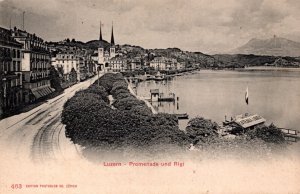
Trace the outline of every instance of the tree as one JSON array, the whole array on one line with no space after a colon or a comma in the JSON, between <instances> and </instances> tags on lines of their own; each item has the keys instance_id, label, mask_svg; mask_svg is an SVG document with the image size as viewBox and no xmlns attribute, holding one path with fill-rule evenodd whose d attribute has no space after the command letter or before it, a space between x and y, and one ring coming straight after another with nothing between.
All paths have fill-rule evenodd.
<instances>
[{"instance_id":1,"label":"tree","mask_svg":"<svg viewBox=\"0 0 300 194\"><path fill-rule=\"evenodd\" d=\"M262 125L264 126L259 126L252 130L248 130L246 133L246 135L252 139L257 138L261 139L266 142L280 144L285 142L284 133L272 123L268 126Z\"/></svg>"},{"instance_id":2,"label":"tree","mask_svg":"<svg viewBox=\"0 0 300 194\"><path fill-rule=\"evenodd\" d=\"M57 91L62 91L61 83L60 78L58 71L54 68L55 67L51 65L50 70L50 83L51 87L55 89Z\"/></svg>"},{"instance_id":3,"label":"tree","mask_svg":"<svg viewBox=\"0 0 300 194\"><path fill-rule=\"evenodd\" d=\"M160 147L163 151L167 147L171 147L182 148L186 148L189 143L188 138L184 132L179 129L177 119L174 115L164 114L153 115L151 111L144 102L135 98L128 90L124 82L124 78L119 74L106 74L98 80L102 83L98 87L97 81L87 89L79 92L65 103L62 115L62 121L66 126L66 136L70 138L75 143L77 143L87 148L95 148L105 150L112 150L121 149L127 146L134 149L138 149L142 148L146 150L151 150L156 153ZM113 109L108 105L107 97L112 91L116 95L126 95L126 98L117 98L113 105L117 109Z\"/></svg>"},{"instance_id":4,"label":"tree","mask_svg":"<svg viewBox=\"0 0 300 194\"><path fill-rule=\"evenodd\" d=\"M207 138L215 136L217 133L218 127L217 123L213 122L210 120L205 119L202 117L197 117L192 119L188 122L188 126L186 128L187 135L192 139L197 140L201 139L204 140Z\"/></svg>"}]
</instances>

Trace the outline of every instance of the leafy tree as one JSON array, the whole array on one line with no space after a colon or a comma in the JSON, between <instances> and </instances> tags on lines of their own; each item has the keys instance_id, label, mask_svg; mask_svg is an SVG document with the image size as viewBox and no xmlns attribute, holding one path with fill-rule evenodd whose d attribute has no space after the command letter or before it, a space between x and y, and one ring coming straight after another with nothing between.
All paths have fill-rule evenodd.
<instances>
[{"instance_id":1,"label":"leafy tree","mask_svg":"<svg viewBox=\"0 0 300 194\"><path fill-rule=\"evenodd\" d=\"M252 139L257 138L261 139L266 142L271 143L281 144L285 142L284 133L272 123L268 126L262 125L264 126L259 126L252 130L248 130L246 133L246 135Z\"/></svg>"},{"instance_id":2,"label":"leafy tree","mask_svg":"<svg viewBox=\"0 0 300 194\"><path fill-rule=\"evenodd\" d=\"M50 70L50 86L56 90L57 91L62 91L61 82L60 77L58 71L54 68L55 67L51 65Z\"/></svg>"},{"instance_id":3,"label":"leafy tree","mask_svg":"<svg viewBox=\"0 0 300 194\"><path fill-rule=\"evenodd\" d=\"M188 123L188 125L186 129L187 133L191 136L205 136L212 135L216 134L218 126L216 123L209 120L205 119L202 117L198 117L191 119Z\"/></svg>"}]
</instances>

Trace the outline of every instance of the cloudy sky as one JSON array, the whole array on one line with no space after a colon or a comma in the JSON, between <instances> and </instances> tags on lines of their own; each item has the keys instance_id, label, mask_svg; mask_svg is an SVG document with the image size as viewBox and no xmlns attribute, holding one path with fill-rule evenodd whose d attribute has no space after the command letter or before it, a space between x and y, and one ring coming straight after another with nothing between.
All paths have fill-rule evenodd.
<instances>
[{"instance_id":1,"label":"cloudy sky","mask_svg":"<svg viewBox=\"0 0 300 194\"><path fill-rule=\"evenodd\" d=\"M12 26L22 27L22 12L25 11L25 29L30 32L34 32L46 40L59 41L68 37L83 41L98 39L99 35L99 20L103 22L103 39L110 40L111 23L114 22L115 43L120 44L130 44L139 45L146 48L160 48L175 47L191 51L200 51L206 53L221 53L235 48L245 43L252 38L269 38L275 35L300 42L300 0L295 0L0 0L0 26L8 28L11 20Z\"/></svg>"}]
</instances>

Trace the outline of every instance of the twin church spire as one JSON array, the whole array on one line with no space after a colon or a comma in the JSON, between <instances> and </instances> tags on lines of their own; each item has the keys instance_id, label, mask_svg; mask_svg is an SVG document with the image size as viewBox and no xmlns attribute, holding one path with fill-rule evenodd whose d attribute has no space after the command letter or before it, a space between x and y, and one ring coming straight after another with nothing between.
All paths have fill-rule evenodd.
<instances>
[{"instance_id":1,"label":"twin church spire","mask_svg":"<svg viewBox=\"0 0 300 194\"><path fill-rule=\"evenodd\" d=\"M113 28L113 24L112 22L112 26L111 39L111 45L115 45L114 38ZM102 24L100 20L100 31L99 40L102 41L103 40L102 37L102 28L101 30Z\"/></svg>"}]
</instances>

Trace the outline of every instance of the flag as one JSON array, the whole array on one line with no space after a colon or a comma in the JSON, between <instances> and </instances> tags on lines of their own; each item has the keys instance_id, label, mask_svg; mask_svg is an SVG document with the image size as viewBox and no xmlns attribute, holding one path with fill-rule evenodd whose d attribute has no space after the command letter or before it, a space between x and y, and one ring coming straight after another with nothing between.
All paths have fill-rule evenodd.
<instances>
[{"instance_id":1,"label":"flag","mask_svg":"<svg viewBox=\"0 0 300 194\"><path fill-rule=\"evenodd\" d=\"M245 100L248 106L249 101L248 103L248 94L249 96L248 91L248 87L247 85L245 96Z\"/></svg>"}]
</instances>

